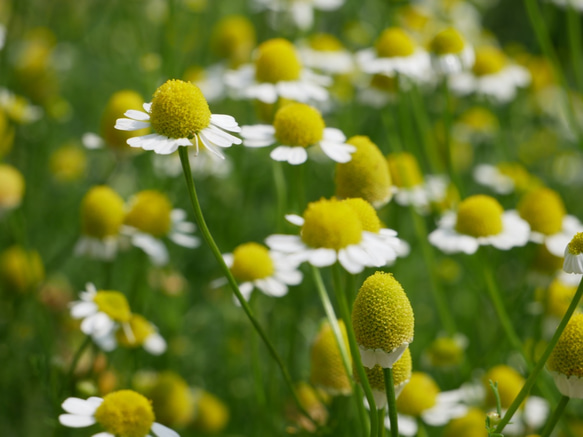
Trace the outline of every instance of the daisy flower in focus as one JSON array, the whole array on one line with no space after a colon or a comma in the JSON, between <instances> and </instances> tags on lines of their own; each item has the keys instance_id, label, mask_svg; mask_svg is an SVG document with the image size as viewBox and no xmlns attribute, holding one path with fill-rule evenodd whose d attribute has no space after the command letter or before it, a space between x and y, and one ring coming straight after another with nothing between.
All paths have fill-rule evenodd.
<instances>
[{"instance_id":1,"label":"daisy flower in focus","mask_svg":"<svg viewBox=\"0 0 583 437\"><path fill-rule=\"evenodd\" d=\"M63 402L62 407L67 413L59 415L59 422L66 427L75 428L82 428L91 426L98 423L104 431L93 435L93 437L113 437L120 436L147 437L152 433L158 437L178 437L177 433L164 425L154 422L155 418L151 403L146 397L132 390L119 390L108 394L103 398L91 397L86 400L72 397L68 398Z\"/></svg>"},{"instance_id":2,"label":"daisy flower in focus","mask_svg":"<svg viewBox=\"0 0 583 437\"><path fill-rule=\"evenodd\" d=\"M379 267L392 264L398 256L407 256L410 247L397 237L396 231L382 227L375 210L370 204L362 199L346 199L341 201L334 198L329 200L324 199L308 204L303 216L287 215L286 219L291 223L301 227L300 236L275 234L268 237L265 242L272 250L285 253L299 263L308 262L316 267L330 266L337 262L349 272L354 274L359 273L366 267Z\"/></svg>"},{"instance_id":3,"label":"daisy flower in focus","mask_svg":"<svg viewBox=\"0 0 583 437\"><path fill-rule=\"evenodd\" d=\"M323 102L327 100L329 96L328 92L324 87L329 85L332 81L327 77L319 75L304 67L293 44L284 38L276 38L263 42L257 49L254 64L243 65L237 70L227 72L225 78L226 83L233 91L236 97L247 99L256 99L264 103L271 104L282 98L305 103L316 101Z\"/></svg>"},{"instance_id":4,"label":"daisy flower in focus","mask_svg":"<svg viewBox=\"0 0 583 437\"><path fill-rule=\"evenodd\" d=\"M354 68L354 61L352 55L335 36L325 33L319 33L313 35L299 47L298 51L304 64L308 67L327 74L343 74L352 72Z\"/></svg>"},{"instance_id":5,"label":"daisy flower in focus","mask_svg":"<svg viewBox=\"0 0 583 437\"><path fill-rule=\"evenodd\" d=\"M255 7L260 10L265 9L277 13L285 13L300 30L308 30L313 26L314 20L314 10L330 11L338 9L343 5L345 0L258 0L254 0Z\"/></svg>"},{"instance_id":6,"label":"daisy flower in focus","mask_svg":"<svg viewBox=\"0 0 583 437\"><path fill-rule=\"evenodd\" d=\"M307 148L311 146L318 146L332 161L345 163L351 160L351 154L357 149L353 146L346 143L346 137L339 129L326 127L323 118L318 110L306 104L300 103L291 103L282 107L277 111L272 125L265 125L243 126L241 133L246 147L264 147L279 143L280 145L273 149L269 156L276 161L284 161L296 166L305 162L308 157Z\"/></svg>"},{"instance_id":7,"label":"daisy flower in focus","mask_svg":"<svg viewBox=\"0 0 583 437\"><path fill-rule=\"evenodd\" d=\"M502 207L497 200L490 196L484 195L475 195L467 198L459 204L457 212L446 213L439 222L437 229L430 233L429 238L430 243L446 253L459 253L474 254L481 245L491 245L501 250L508 250L513 247L527 245L530 233L530 228L527 222L521 218L516 211L504 211Z\"/></svg>"},{"instance_id":8,"label":"daisy flower in focus","mask_svg":"<svg viewBox=\"0 0 583 437\"><path fill-rule=\"evenodd\" d=\"M445 76L459 73L470 68L474 62L474 53L473 49L458 31L454 27L449 27L436 34L430 43L432 65L437 72Z\"/></svg>"},{"instance_id":9,"label":"daisy flower in focus","mask_svg":"<svg viewBox=\"0 0 583 437\"><path fill-rule=\"evenodd\" d=\"M204 96L198 87L192 83L179 80L169 80L156 90L151 103L143 104L144 112L131 109L125 112L126 118L121 118L116 121L115 128L124 131L134 131L151 127L155 133L131 137L127 142L131 147L152 150L156 153L165 155L173 153L181 146L195 146L197 155L200 147L206 148L211 153L223 158L220 148L227 148L234 144L240 144L241 140L225 131L239 132L240 128L234 118L228 115L222 115L212 114Z\"/></svg>"},{"instance_id":10,"label":"daisy flower in focus","mask_svg":"<svg viewBox=\"0 0 583 437\"><path fill-rule=\"evenodd\" d=\"M153 264L159 266L167 264L169 259L168 250L162 241L162 237L167 237L176 244L189 248L196 248L200 243L199 239L191 235L197 229L193 223L186 221L186 212L181 209L172 209L172 205L166 195L158 191L152 190L145 190L138 193L130 200L124 222L123 233L130 237L133 245L143 250L150 258Z\"/></svg>"},{"instance_id":11,"label":"daisy flower in focus","mask_svg":"<svg viewBox=\"0 0 583 437\"><path fill-rule=\"evenodd\" d=\"M583 274L583 232L578 232L569 243L566 247L564 252L565 256L564 266L563 268L566 273Z\"/></svg>"}]
</instances>

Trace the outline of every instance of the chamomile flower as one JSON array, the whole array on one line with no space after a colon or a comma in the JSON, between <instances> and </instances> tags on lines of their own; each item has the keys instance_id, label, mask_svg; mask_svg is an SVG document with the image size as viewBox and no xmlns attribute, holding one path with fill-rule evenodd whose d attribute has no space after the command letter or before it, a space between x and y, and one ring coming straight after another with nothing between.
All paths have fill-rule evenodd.
<instances>
[{"instance_id":1,"label":"chamomile flower","mask_svg":"<svg viewBox=\"0 0 583 437\"><path fill-rule=\"evenodd\" d=\"M408 245L396 237L396 231L382 228L377 215L372 206L362 199L347 199L342 201L332 198L310 203L304 212L303 216L291 215L286 216L288 221L301 227L301 235L272 235L266 239L267 245L273 250L285 253L298 262L308 262L317 267L330 266L337 261L349 272L355 274L361 272L366 266L379 267L393 262L399 256L405 256L408 252Z\"/></svg>"},{"instance_id":2,"label":"chamomile flower","mask_svg":"<svg viewBox=\"0 0 583 437\"><path fill-rule=\"evenodd\" d=\"M231 87L236 97L247 99L256 99L264 103L273 104L280 98L306 103L313 102L323 102L328 99L329 93L324 87L329 85L332 81L327 77L319 75L304 67L294 46L291 42L282 38L276 38L263 42L257 49L253 65L244 65L237 70L227 72L225 79L227 85Z\"/></svg>"},{"instance_id":3,"label":"chamomile flower","mask_svg":"<svg viewBox=\"0 0 583 437\"><path fill-rule=\"evenodd\" d=\"M157 89L153 96L152 102L143 105L144 112L130 109L124 113L127 118L121 118L116 121L115 128L124 131L134 131L151 127L155 133L132 137L126 141L132 147L152 150L156 153L165 155L173 153L181 146L194 146L197 154L200 147L204 147L210 152L222 158L221 148L227 148L234 144L240 144L241 140L225 131L239 132L240 128L234 118L228 115L222 115L212 114L206 100L199 88L192 83L179 80L169 80Z\"/></svg>"},{"instance_id":4,"label":"chamomile flower","mask_svg":"<svg viewBox=\"0 0 583 437\"><path fill-rule=\"evenodd\" d=\"M238 246L232 253L223 254L223 258L236 280L240 283L239 288L244 297L248 300L253 290L258 289L266 295L274 297L281 297L287 294L289 286L298 285L303 279L302 273L297 269L298 265L281 253L269 251L267 247L257 243L250 242Z\"/></svg>"},{"instance_id":5,"label":"chamomile flower","mask_svg":"<svg viewBox=\"0 0 583 437\"><path fill-rule=\"evenodd\" d=\"M524 166L518 163L507 162L503 162L496 165L484 164L480 164L475 167L473 173L475 181L482 185L490 188L498 194L508 194L515 191L524 191L528 188L531 188L539 183L536 178L529 173Z\"/></svg>"},{"instance_id":6,"label":"chamomile flower","mask_svg":"<svg viewBox=\"0 0 583 437\"><path fill-rule=\"evenodd\" d=\"M384 74L374 74L368 83L360 86L357 97L358 101L363 104L378 109L382 108L390 103L394 103L398 99L399 87L407 87L405 81L399 80L399 76L388 76Z\"/></svg>"},{"instance_id":7,"label":"chamomile flower","mask_svg":"<svg viewBox=\"0 0 583 437\"><path fill-rule=\"evenodd\" d=\"M210 44L213 52L222 59L226 59L231 67L235 68L244 63L250 60L252 50L256 45L256 34L255 29L251 21L246 17L242 15L229 15L220 19L213 27Z\"/></svg>"},{"instance_id":8,"label":"chamomile flower","mask_svg":"<svg viewBox=\"0 0 583 437\"><path fill-rule=\"evenodd\" d=\"M500 250L508 250L513 247L527 245L530 233L530 228L527 222L521 218L516 211L504 211L501 205L493 197L485 195L475 195L467 198L459 204L457 213L451 212L445 214L439 222L438 228L429 235L430 243L446 253L459 253L474 254L481 245L491 245Z\"/></svg>"},{"instance_id":9,"label":"chamomile flower","mask_svg":"<svg viewBox=\"0 0 583 437\"><path fill-rule=\"evenodd\" d=\"M306 104L300 103L291 103L282 107L276 112L273 125L265 125L243 126L241 134L244 139L244 146L249 147L266 147L275 144L280 144L269 154L274 161L283 161L293 165L303 164L308 158L307 147L317 146L333 161L345 163L351 160L351 154L357 149L353 146L346 143L346 137L339 129L326 127L323 118L318 110Z\"/></svg>"},{"instance_id":10,"label":"chamomile flower","mask_svg":"<svg viewBox=\"0 0 583 437\"><path fill-rule=\"evenodd\" d=\"M470 68L474 62L474 53L473 49L463 37L457 29L449 27L436 34L434 38L430 41L430 46L432 58L431 58L434 69L439 73L445 76L459 73Z\"/></svg>"},{"instance_id":11,"label":"chamomile flower","mask_svg":"<svg viewBox=\"0 0 583 437\"><path fill-rule=\"evenodd\" d=\"M202 389L194 389L195 405L195 415L192 426L197 430L205 434L217 434L224 430L228 424L230 415L229 409L223 400L211 393Z\"/></svg>"},{"instance_id":12,"label":"chamomile flower","mask_svg":"<svg viewBox=\"0 0 583 437\"><path fill-rule=\"evenodd\" d=\"M3 250L0 254L0 282L10 291L16 293L25 293L33 290L41 284L45 277L45 269L41 258L38 252L33 250L27 250L20 246L15 245Z\"/></svg>"},{"instance_id":13,"label":"chamomile flower","mask_svg":"<svg viewBox=\"0 0 583 437\"><path fill-rule=\"evenodd\" d=\"M493 139L499 130L499 122L495 114L490 110L482 106L473 106L461 114L452 127L452 135L458 142L469 142L473 144L487 142Z\"/></svg>"},{"instance_id":14,"label":"chamomile flower","mask_svg":"<svg viewBox=\"0 0 583 437\"><path fill-rule=\"evenodd\" d=\"M178 437L177 433L164 425L154 422L155 418L151 403L147 398L140 394L131 390L120 390L108 394L103 398L91 397L86 400L70 397L63 402L62 407L68 413L59 415L59 421L62 425L73 428L82 428L91 426L97 423L105 430L92 436L94 437L113 437L120 436L145 437L152 433L158 437Z\"/></svg>"},{"instance_id":15,"label":"chamomile flower","mask_svg":"<svg viewBox=\"0 0 583 437\"><path fill-rule=\"evenodd\" d=\"M255 6L259 9L266 9L275 13L284 13L300 30L308 30L313 26L314 20L314 10L330 11L338 9L343 5L345 0L258 0L254 0Z\"/></svg>"},{"instance_id":16,"label":"chamomile flower","mask_svg":"<svg viewBox=\"0 0 583 437\"><path fill-rule=\"evenodd\" d=\"M167 345L163 337L160 335L156 326L142 316L134 313L128 321L129 329L120 326L115 332L115 338L112 338L113 344L118 344L126 348L133 348L142 347L149 353L153 355L161 355L166 351Z\"/></svg>"},{"instance_id":17,"label":"chamomile flower","mask_svg":"<svg viewBox=\"0 0 583 437\"><path fill-rule=\"evenodd\" d=\"M43 109L40 107L32 105L27 99L5 88L0 88L0 109L3 109L8 117L15 122L21 124L27 124L32 123L40 119L43 115Z\"/></svg>"},{"instance_id":18,"label":"chamomile flower","mask_svg":"<svg viewBox=\"0 0 583 437\"><path fill-rule=\"evenodd\" d=\"M21 172L13 166L6 164L0 164L0 218L4 212L12 210L20 206L25 190L25 180Z\"/></svg>"},{"instance_id":19,"label":"chamomile flower","mask_svg":"<svg viewBox=\"0 0 583 437\"><path fill-rule=\"evenodd\" d=\"M583 343L583 314L575 314L570 320L560 337L547 362L547 368L553 377L559 391L565 396L572 398L583 399L583 349L581 346Z\"/></svg>"},{"instance_id":20,"label":"chamomile flower","mask_svg":"<svg viewBox=\"0 0 583 437\"><path fill-rule=\"evenodd\" d=\"M193 223L186 221L186 211L179 209L172 209L172 205L166 195L158 191L152 190L146 190L138 193L130 200L124 220L124 234L129 236L133 245L143 250L150 258L153 264L158 266L167 264L169 259L168 251L161 238L167 237L176 244L189 248L196 248L200 243L199 239L192 235L196 228Z\"/></svg>"},{"instance_id":21,"label":"chamomile flower","mask_svg":"<svg viewBox=\"0 0 583 437\"><path fill-rule=\"evenodd\" d=\"M223 64L218 63L205 68L195 65L188 68L185 72L183 78L185 81L190 82L197 86L201 91L209 103L220 101L225 98L226 93L226 89L224 81L224 75L227 70Z\"/></svg>"},{"instance_id":22,"label":"chamomile flower","mask_svg":"<svg viewBox=\"0 0 583 437\"><path fill-rule=\"evenodd\" d=\"M583 274L583 232L578 232L572 239L566 247L564 254L565 259L563 269L566 273L577 274Z\"/></svg>"},{"instance_id":23,"label":"chamomile flower","mask_svg":"<svg viewBox=\"0 0 583 437\"><path fill-rule=\"evenodd\" d=\"M308 67L327 74L343 74L352 72L354 69L354 62L352 54L347 50L337 38L330 34L324 33L320 33L310 36L308 40L301 45L298 50L303 63Z\"/></svg>"}]
</instances>

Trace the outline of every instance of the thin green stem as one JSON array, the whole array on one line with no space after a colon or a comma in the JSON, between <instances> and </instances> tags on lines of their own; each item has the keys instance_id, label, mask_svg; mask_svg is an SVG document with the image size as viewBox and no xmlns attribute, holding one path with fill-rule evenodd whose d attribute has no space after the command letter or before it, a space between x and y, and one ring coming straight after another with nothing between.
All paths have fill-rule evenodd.
<instances>
[{"instance_id":1,"label":"thin green stem","mask_svg":"<svg viewBox=\"0 0 583 437\"><path fill-rule=\"evenodd\" d=\"M363 389L358 384L354 384L353 388L354 390L354 398L358 405L357 406L358 415L364 431L363 435L370 435L370 422L368 418L365 406L362 401L364 394Z\"/></svg>"},{"instance_id":2,"label":"thin green stem","mask_svg":"<svg viewBox=\"0 0 583 437\"><path fill-rule=\"evenodd\" d=\"M282 164L281 162L273 161L273 175L277 201L277 207L276 228L280 231L282 230L282 226L284 222L284 216L286 212L287 196L287 187Z\"/></svg>"},{"instance_id":3,"label":"thin green stem","mask_svg":"<svg viewBox=\"0 0 583 437\"><path fill-rule=\"evenodd\" d=\"M456 187L459 193L461 198L463 198L463 187L456 166L454 159L455 154L453 148L453 142L451 136L453 121L453 111L452 100L447 79L444 79L442 86L444 102L443 123L444 131L445 149L446 159L449 175L452 181Z\"/></svg>"},{"instance_id":4,"label":"thin green stem","mask_svg":"<svg viewBox=\"0 0 583 437\"><path fill-rule=\"evenodd\" d=\"M496 432L501 433L528 394L535 383L540 372L543 368L546 362L575 310L578 306L583 294L583 282L581 282L570 304L554 334L540 358L535 365L521 390L508 409L506 413L496 428Z\"/></svg>"},{"instance_id":5,"label":"thin green stem","mask_svg":"<svg viewBox=\"0 0 583 437\"><path fill-rule=\"evenodd\" d=\"M555 427L563 413L570 399L570 398L566 396L562 396L556 408L546 425L542 432L540 437L549 437L551 433Z\"/></svg>"},{"instance_id":6,"label":"thin green stem","mask_svg":"<svg viewBox=\"0 0 583 437\"><path fill-rule=\"evenodd\" d=\"M385 428L384 424L385 412L385 408L383 408L377 410L377 419L379 424L378 435L380 437L384 437L385 435Z\"/></svg>"},{"instance_id":7,"label":"thin green stem","mask_svg":"<svg viewBox=\"0 0 583 437\"><path fill-rule=\"evenodd\" d=\"M91 337L87 335L77 351L73 357L68 373L67 380L72 385L74 373L77 367L79 361L82 355L85 350L91 343Z\"/></svg>"},{"instance_id":8,"label":"thin green stem","mask_svg":"<svg viewBox=\"0 0 583 437\"><path fill-rule=\"evenodd\" d=\"M432 129L428 117L421 95L417 86L413 85L409 96L410 96L414 115L416 123L422 137L422 142L424 153L428 160L431 173L435 174L443 172L443 166L438 155L435 141L431 133Z\"/></svg>"},{"instance_id":9,"label":"thin green stem","mask_svg":"<svg viewBox=\"0 0 583 437\"><path fill-rule=\"evenodd\" d=\"M396 404L396 398L394 385L393 372L392 368L383 368L385 387L387 399L387 404L389 416L391 436L394 437L399 437L398 424L398 420Z\"/></svg>"},{"instance_id":10,"label":"thin green stem","mask_svg":"<svg viewBox=\"0 0 583 437\"><path fill-rule=\"evenodd\" d=\"M222 254L214 240L204 218L197 196L188 156L188 149L185 147L179 147L179 153L189 195L197 224L204 239L210 248L241 306L245 313L267 348L269 353L277 364L280 369L285 381L289 388L296 404L301 413L317 427L319 426L312 418L302 405L298 397L289 373L285 365L253 313L249 305L241 293L237 283L230 270L227 266L223 258Z\"/></svg>"}]
</instances>

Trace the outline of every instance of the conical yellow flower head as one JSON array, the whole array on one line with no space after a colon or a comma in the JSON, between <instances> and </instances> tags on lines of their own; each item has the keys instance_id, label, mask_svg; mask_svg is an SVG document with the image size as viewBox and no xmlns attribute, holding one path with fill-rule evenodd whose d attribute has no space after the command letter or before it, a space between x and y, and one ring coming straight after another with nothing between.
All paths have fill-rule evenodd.
<instances>
[{"instance_id":1,"label":"conical yellow flower head","mask_svg":"<svg viewBox=\"0 0 583 437\"><path fill-rule=\"evenodd\" d=\"M142 395L131 390L120 390L106 395L102 403L97 409L95 413L95 419L104 427L106 431L116 436L131 437L144 437L149 434L152 425L155 419L153 410L150 401Z\"/></svg>"},{"instance_id":2,"label":"conical yellow flower head","mask_svg":"<svg viewBox=\"0 0 583 437\"><path fill-rule=\"evenodd\" d=\"M187 383L182 377L175 373L170 371L166 371L159 374L153 386L146 394L151 401L156 418L158 422L171 427L182 427L188 424L192 420L195 410L195 399Z\"/></svg>"},{"instance_id":3,"label":"conical yellow flower head","mask_svg":"<svg viewBox=\"0 0 583 437\"><path fill-rule=\"evenodd\" d=\"M544 299L546 306L545 310L546 314L557 317L562 317L567 310L577 290L577 285L566 284L556 277L551 283L548 288L545 299Z\"/></svg>"},{"instance_id":4,"label":"conical yellow flower head","mask_svg":"<svg viewBox=\"0 0 583 437\"><path fill-rule=\"evenodd\" d=\"M395 57L407 57L413 54L415 50L415 44L412 39L403 29L396 27L392 27L384 30L376 42L375 45L378 57L384 57L388 58Z\"/></svg>"},{"instance_id":5,"label":"conical yellow flower head","mask_svg":"<svg viewBox=\"0 0 583 437\"><path fill-rule=\"evenodd\" d=\"M430 44L431 50L434 53L438 55L457 54L461 53L466 45L461 34L454 28L450 27L438 33L433 39Z\"/></svg>"},{"instance_id":6,"label":"conical yellow flower head","mask_svg":"<svg viewBox=\"0 0 583 437\"><path fill-rule=\"evenodd\" d=\"M107 186L96 186L89 190L83 199L81 206L81 221L83 234L94 238L103 239L107 237L117 235L124 219L124 203L121 197L113 190Z\"/></svg>"},{"instance_id":7,"label":"conical yellow flower head","mask_svg":"<svg viewBox=\"0 0 583 437\"><path fill-rule=\"evenodd\" d=\"M157 89L153 96L150 117L152 127L159 134L171 138L192 138L199 132L210 125L211 113L207 101L197 85L189 82L174 79L168 81Z\"/></svg>"},{"instance_id":8,"label":"conical yellow flower head","mask_svg":"<svg viewBox=\"0 0 583 437\"><path fill-rule=\"evenodd\" d=\"M401 391L410 380L412 375L412 360L410 350L408 347L399 359L393 364L393 383L396 390L396 396L400 396ZM379 365L376 365L372 368L364 368L367 378L372 389L385 393L386 393L384 374L383 368ZM356 372L354 375L356 382L361 382Z\"/></svg>"},{"instance_id":9,"label":"conical yellow flower head","mask_svg":"<svg viewBox=\"0 0 583 437\"><path fill-rule=\"evenodd\" d=\"M221 19L214 27L211 38L211 48L217 55L230 61L231 67L236 67L248 60L252 51L256 44L256 36L255 29L247 17L240 15L231 15Z\"/></svg>"},{"instance_id":10,"label":"conical yellow flower head","mask_svg":"<svg viewBox=\"0 0 583 437\"><path fill-rule=\"evenodd\" d=\"M506 63L506 58L503 52L494 47L483 47L476 50L473 71L476 76L482 76L495 74L502 70Z\"/></svg>"},{"instance_id":11,"label":"conical yellow flower head","mask_svg":"<svg viewBox=\"0 0 583 437\"><path fill-rule=\"evenodd\" d=\"M275 131L275 136L280 143L284 145L308 147L320 141L323 137L325 124L319 111L311 106L301 103L291 103L282 107L276 112L273 124Z\"/></svg>"},{"instance_id":12,"label":"conical yellow flower head","mask_svg":"<svg viewBox=\"0 0 583 437\"><path fill-rule=\"evenodd\" d=\"M428 374L421 372L413 372L409 382L403 389L397 401L397 407L398 411L404 414L416 417L420 416L422 412L435 406L437 401L437 396L440 392L439 388L433 379Z\"/></svg>"},{"instance_id":13,"label":"conical yellow flower head","mask_svg":"<svg viewBox=\"0 0 583 437\"><path fill-rule=\"evenodd\" d=\"M333 198L329 200L323 199L309 204L303 215L304 221L301 232L301 238L307 245L313 248L326 248L339 250L353 244L357 244L361 241L362 235L362 225L358 216L354 210L347 204Z\"/></svg>"},{"instance_id":14,"label":"conical yellow flower head","mask_svg":"<svg viewBox=\"0 0 583 437\"><path fill-rule=\"evenodd\" d=\"M568 250L570 254L575 255L579 255L583 253L583 232L578 232L572 239L568 245Z\"/></svg>"},{"instance_id":15,"label":"conical yellow flower head","mask_svg":"<svg viewBox=\"0 0 583 437\"><path fill-rule=\"evenodd\" d=\"M410 188L419 186L423 184L423 176L415 156L407 152L390 153L387 157L387 160L391 177L394 185L400 188Z\"/></svg>"},{"instance_id":16,"label":"conical yellow flower head","mask_svg":"<svg viewBox=\"0 0 583 437\"><path fill-rule=\"evenodd\" d=\"M239 245L233 252L233 263L230 269L234 277L241 282L253 281L271 276L274 272L274 266L268 250L264 245L252 242Z\"/></svg>"},{"instance_id":17,"label":"conical yellow flower head","mask_svg":"<svg viewBox=\"0 0 583 437\"><path fill-rule=\"evenodd\" d=\"M214 395L201 389L197 395L196 408L196 416L193 424L196 429L206 434L216 434L221 432L227 426L229 419L229 410L223 401Z\"/></svg>"},{"instance_id":18,"label":"conical yellow flower head","mask_svg":"<svg viewBox=\"0 0 583 437\"><path fill-rule=\"evenodd\" d=\"M128 212L125 217L124 223L141 231L152 235L156 237L162 237L169 233L171 226L171 216L172 206L166 195L158 191L152 190L146 190L138 193L133 197L130 203Z\"/></svg>"},{"instance_id":19,"label":"conical yellow flower head","mask_svg":"<svg viewBox=\"0 0 583 437\"><path fill-rule=\"evenodd\" d=\"M566 210L563 202L559 194L555 191L546 187L542 187L530 191L523 196L518 205L517 209L521 217L529 223L532 231L539 232L545 235L552 235L561 231L563 219L566 214Z\"/></svg>"},{"instance_id":20,"label":"conical yellow flower head","mask_svg":"<svg viewBox=\"0 0 583 437\"><path fill-rule=\"evenodd\" d=\"M343 50L344 48L341 42L334 36L330 34L326 33L318 33L313 35L309 39L309 46L313 49L317 51L328 52L335 52Z\"/></svg>"},{"instance_id":21,"label":"conical yellow flower head","mask_svg":"<svg viewBox=\"0 0 583 437\"><path fill-rule=\"evenodd\" d=\"M19 170L8 164L0 164L0 211L4 209L10 209L18 207L20 205L25 189L25 180Z\"/></svg>"},{"instance_id":22,"label":"conical yellow flower head","mask_svg":"<svg viewBox=\"0 0 583 437\"><path fill-rule=\"evenodd\" d=\"M97 304L99 311L108 315L112 320L120 322L129 322L132 316L129 304L125 296L121 293L117 291L101 290L96 293L93 299L94 303Z\"/></svg>"},{"instance_id":23,"label":"conical yellow flower head","mask_svg":"<svg viewBox=\"0 0 583 437\"><path fill-rule=\"evenodd\" d=\"M514 369L506 365L498 365L489 370L483 377L483 384L487 394L486 397L486 402L488 406L496 406L496 401L493 390L490 387L489 383L490 379L494 383L498 382L498 391L500 398L502 408L507 409L514 400L524 385L524 378Z\"/></svg>"},{"instance_id":24,"label":"conical yellow flower head","mask_svg":"<svg viewBox=\"0 0 583 437\"><path fill-rule=\"evenodd\" d=\"M378 148L367 136L353 136L346 142L356 147L356 151L352 155L352 159L346 163L338 163L336 166L336 174L335 178L336 190L336 195L341 198L362 198L369 202L377 208L382 206L390 200L391 196L391 179L387 162Z\"/></svg>"},{"instance_id":25,"label":"conical yellow flower head","mask_svg":"<svg viewBox=\"0 0 583 437\"><path fill-rule=\"evenodd\" d=\"M548 369L559 373L568 377L572 377L583 378L583 314L574 314L561 335L557 344L551 354L547 363Z\"/></svg>"},{"instance_id":26,"label":"conical yellow flower head","mask_svg":"<svg viewBox=\"0 0 583 437\"><path fill-rule=\"evenodd\" d=\"M431 364L436 367L450 367L459 365L463 359L464 353L463 349L455 339L450 337L439 337L431 344L428 350L428 354Z\"/></svg>"},{"instance_id":27,"label":"conical yellow flower head","mask_svg":"<svg viewBox=\"0 0 583 437\"><path fill-rule=\"evenodd\" d=\"M461 202L458 208L456 226L455 228L457 232L474 237L485 237L501 233L503 229L502 216L503 212L503 208L495 198L485 195L475 195L467 198Z\"/></svg>"},{"instance_id":28,"label":"conical yellow flower head","mask_svg":"<svg viewBox=\"0 0 583 437\"><path fill-rule=\"evenodd\" d=\"M299 79L302 67L300 60L292 43L285 39L281 38L275 38L262 43L258 48L259 54L255 61L255 79L260 82L277 83L283 81L295 81Z\"/></svg>"},{"instance_id":29,"label":"conical yellow flower head","mask_svg":"<svg viewBox=\"0 0 583 437\"><path fill-rule=\"evenodd\" d=\"M448 424L444 430L443 437L489 437L485 425L486 416L484 412L477 408L470 408L466 414L467 415L461 417L452 419Z\"/></svg>"},{"instance_id":30,"label":"conical yellow flower head","mask_svg":"<svg viewBox=\"0 0 583 437\"><path fill-rule=\"evenodd\" d=\"M365 200L361 198L351 198L341 201L347 204L355 211L359 218L361 222L363 231L375 233L379 232L381 228L381 223L375 210L370 203Z\"/></svg>"},{"instance_id":31,"label":"conical yellow flower head","mask_svg":"<svg viewBox=\"0 0 583 437\"><path fill-rule=\"evenodd\" d=\"M87 165L87 160L85 152L79 147L78 147L73 144L69 144L61 147L51 154L49 165L52 175L59 181L64 182L68 182L77 180L84 175Z\"/></svg>"},{"instance_id":32,"label":"conical yellow flower head","mask_svg":"<svg viewBox=\"0 0 583 437\"><path fill-rule=\"evenodd\" d=\"M107 145L119 149L132 149L127 143L128 139L135 136L140 136L148 134L149 130L148 128L141 129L136 131L126 131L115 129L116 120L123 117L125 112L130 109L134 110L143 111L143 107L144 101L140 94L131 90L122 90L113 94L106 105L101 121L101 134Z\"/></svg>"},{"instance_id":33,"label":"conical yellow flower head","mask_svg":"<svg viewBox=\"0 0 583 437\"><path fill-rule=\"evenodd\" d=\"M35 251L27 251L19 246L13 246L0 253L0 278L7 287L21 293L28 291L40 284L44 278L44 267L39 254Z\"/></svg>"},{"instance_id":34,"label":"conical yellow flower head","mask_svg":"<svg viewBox=\"0 0 583 437\"><path fill-rule=\"evenodd\" d=\"M356 338L358 344L367 349L381 349L388 353L401 346L412 342L414 335L414 316L410 303L400 283L389 273L377 272L373 275L368 277L361 287L354 303L352 313L352 320Z\"/></svg>"},{"instance_id":35,"label":"conical yellow flower head","mask_svg":"<svg viewBox=\"0 0 583 437\"><path fill-rule=\"evenodd\" d=\"M349 395L351 392L351 383L344 367L340 350L337 343L331 326L328 322L324 322L321 326L320 330L311 348L310 375L310 381L313 385L326 391L331 395L338 395L336 394ZM350 361L350 352L345 325L343 321L338 321L345 348L348 352Z\"/></svg>"}]
</instances>

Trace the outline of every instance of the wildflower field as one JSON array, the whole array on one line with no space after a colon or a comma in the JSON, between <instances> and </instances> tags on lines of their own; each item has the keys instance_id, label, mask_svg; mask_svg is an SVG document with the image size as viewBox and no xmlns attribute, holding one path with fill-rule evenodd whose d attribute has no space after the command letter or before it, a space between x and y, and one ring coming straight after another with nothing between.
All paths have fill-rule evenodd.
<instances>
[{"instance_id":1,"label":"wildflower field","mask_svg":"<svg viewBox=\"0 0 583 437\"><path fill-rule=\"evenodd\" d=\"M583 316L579 305L583 290L583 1L577 0L55 0L0 0L0 437L347 436L378 437L583 437Z\"/></svg>"}]
</instances>

